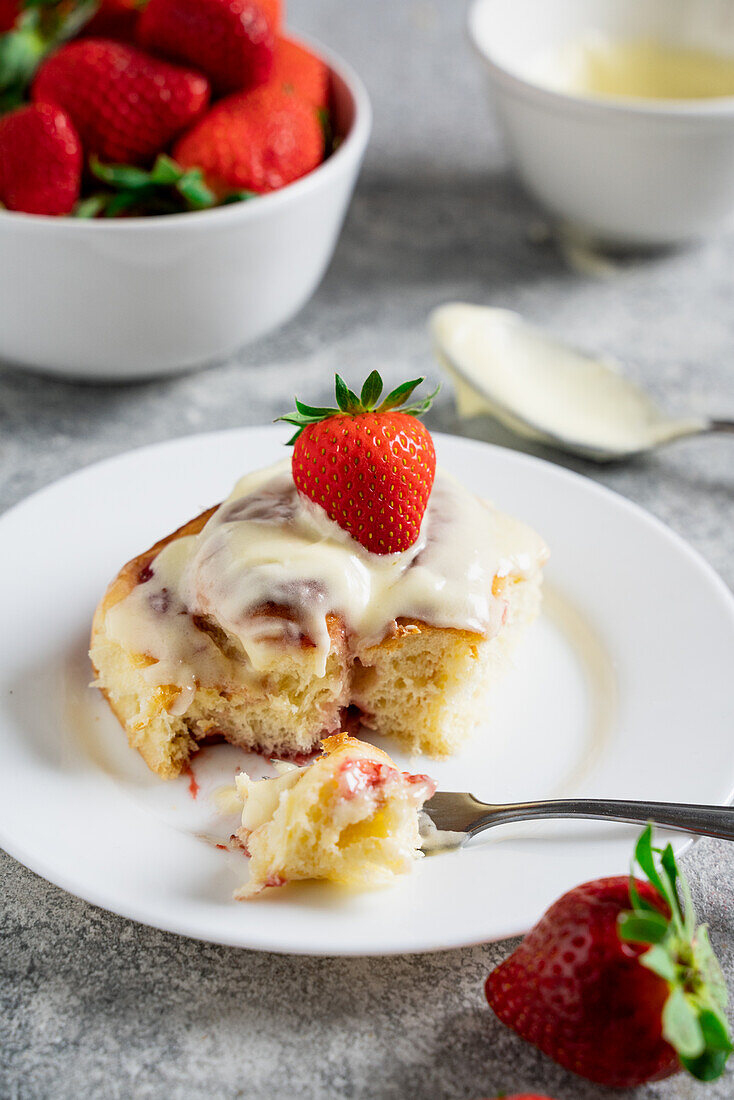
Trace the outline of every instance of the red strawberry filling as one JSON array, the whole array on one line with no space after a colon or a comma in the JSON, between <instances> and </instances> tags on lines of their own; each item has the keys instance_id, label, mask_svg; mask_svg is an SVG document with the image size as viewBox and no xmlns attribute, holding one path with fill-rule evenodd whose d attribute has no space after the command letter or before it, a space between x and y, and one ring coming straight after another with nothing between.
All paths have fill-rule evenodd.
<instances>
[{"instance_id":1,"label":"red strawberry filling","mask_svg":"<svg viewBox=\"0 0 734 1100\"><path fill-rule=\"evenodd\" d=\"M393 768L375 761L358 759L345 761L342 765L339 772L339 790L340 796L348 800L364 793L382 786L391 778L396 778L398 774Z\"/></svg>"},{"instance_id":2,"label":"red strawberry filling","mask_svg":"<svg viewBox=\"0 0 734 1100\"><path fill-rule=\"evenodd\" d=\"M405 772L399 773L396 769L377 761L366 759L346 760L339 770L339 793L342 798L349 800L368 791L377 791L388 783L399 779L411 786L423 786L426 790L426 799L435 792L436 784L428 775Z\"/></svg>"}]
</instances>

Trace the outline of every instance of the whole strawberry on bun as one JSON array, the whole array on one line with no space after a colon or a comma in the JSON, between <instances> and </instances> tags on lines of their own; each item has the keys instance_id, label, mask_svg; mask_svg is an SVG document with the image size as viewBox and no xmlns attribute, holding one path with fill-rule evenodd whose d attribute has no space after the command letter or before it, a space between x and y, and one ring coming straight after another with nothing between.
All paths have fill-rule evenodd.
<instances>
[{"instance_id":1,"label":"whole strawberry on bun","mask_svg":"<svg viewBox=\"0 0 734 1100\"><path fill-rule=\"evenodd\" d=\"M379 372L373 370L358 395L351 391L340 377L336 375L336 408L311 407L296 399L296 412L278 418L298 428L290 442L293 446L292 469L296 487L367 550L380 555L400 553L416 542L434 481L436 461L432 437L418 417L429 408L435 393L413 404L406 404L423 378L401 384L380 401L383 385Z\"/></svg>"},{"instance_id":2,"label":"whole strawberry on bun","mask_svg":"<svg viewBox=\"0 0 734 1100\"><path fill-rule=\"evenodd\" d=\"M687 883L680 873L670 844L663 851L652 847L652 828L648 826L638 841L634 858L648 880L620 877L601 879L575 888L556 901L518 947L486 980L486 996L497 1017L564 1067L598 1084L615 1087L631 1087L662 1079L684 1069L701 1082L719 1077L733 1048L725 1014L728 993L705 926L697 925Z\"/></svg>"}]
</instances>

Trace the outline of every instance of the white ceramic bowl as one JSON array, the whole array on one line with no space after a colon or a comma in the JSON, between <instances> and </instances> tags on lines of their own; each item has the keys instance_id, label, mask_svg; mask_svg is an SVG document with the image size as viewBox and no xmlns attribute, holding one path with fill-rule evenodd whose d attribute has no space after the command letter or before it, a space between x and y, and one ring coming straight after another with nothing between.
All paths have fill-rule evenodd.
<instances>
[{"instance_id":1,"label":"white ceramic bowl","mask_svg":"<svg viewBox=\"0 0 734 1100\"><path fill-rule=\"evenodd\" d=\"M610 243L650 246L674 243L715 231L730 219L734 210L734 97L692 100L608 100L565 94L534 82L531 63L539 56L598 32L610 39L650 39L734 54L734 6L727 0L474 0L469 13L469 33L483 61L510 152L526 188L556 217Z\"/></svg>"},{"instance_id":2,"label":"white ceramic bowl","mask_svg":"<svg viewBox=\"0 0 734 1100\"><path fill-rule=\"evenodd\" d=\"M335 152L321 167L282 190L242 203L200 212L158 217L91 221L0 212L0 360L15 365L86 380L130 380L180 371L216 361L289 320L305 303L317 287L330 261L358 174L371 129L371 107L363 83L349 67L314 42L312 49L328 61L332 78L335 132L344 138Z\"/></svg>"}]
</instances>

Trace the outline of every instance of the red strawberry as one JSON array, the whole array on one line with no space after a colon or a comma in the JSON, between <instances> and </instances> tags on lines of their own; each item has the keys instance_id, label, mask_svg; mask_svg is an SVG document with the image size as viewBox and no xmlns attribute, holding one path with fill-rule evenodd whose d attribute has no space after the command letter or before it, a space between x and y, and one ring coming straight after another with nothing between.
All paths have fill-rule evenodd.
<instances>
[{"instance_id":1,"label":"red strawberry","mask_svg":"<svg viewBox=\"0 0 734 1100\"><path fill-rule=\"evenodd\" d=\"M217 94L226 94L267 82L272 71L276 28L276 9L260 0L149 0L140 20L137 37L142 46L169 59L190 64L208 75Z\"/></svg>"},{"instance_id":2,"label":"red strawberry","mask_svg":"<svg viewBox=\"0 0 734 1100\"><path fill-rule=\"evenodd\" d=\"M137 0L101 0L100 7L81 31L79 37L88 38L102 38L134 44L140 10L140 5Z\"/></svg>"},{"instance_id":3,"label":"red strawberry","mask_svg":"<svg viewBox=\"0 0 734 1100\"><path fill-rule=\"evenodd\" d=\"M201 167L210 186L219 193L242 189L263 193L278 189L308 173L320 164L324 155L324 135L317 116L311 107L295 97L268 85L243 93L237 93L219 102L187 133L179 140L174 150L175 159L184 167Z\"/></svg>"},{"instance_id":4,"label":"red strawberry","mask_svg":"<svg viewBox=\"0 0 734 1100\"><path fill-rule=\"evenodd\" d=\"M417 417L429 408L433 395L414 406L400 408L423 379L402 384L377 405L383 386L379 374L374 370L363 386L360 397L350 391L340 377L336 376L337 409L312 408L296 400L296 412L280 418L299 429L289 443L294 444L292 463L293 477L298 490L325 510L327 515L364 547L377 554L393 554L407 549L416 541L433 484L435 472L435 452L430 434Z\"/></svg>"},{"instance_id":5,"label":"red strawberry","mask_svg":"<svg viewBox=\"0 0 734 1100\"><path fill-rule=\"evenodd\" d=\"M687 889L680 877L670 845L662 852L652 848L650 826L639 840L635 857L651 882L621 877L603 879L577 887L556 901L512 955L489 975L486 985L487 1000L500 1019L567 1069L602 1085L627 1088L667 1077L683 1067L703 1081L719 1076L732 1048L725 1019L726 989L704 925L697 928ZM677 882L687 903L680 904Z\"/></svg>"},{"instance_id":6,"label":"red strawberry","mask_svg":"<svg viewBox=\"0 0 734 1100\"><path fill-rule=\"evenodd\" d=\"M43 63L33 83L32 96L36 102L53 102L67 111L79 133L86 152L114 162L137 164L149 161L197 118L206 107L209 96L209 83L203 75L156 59L129 45L102 39L89 38L72 42L63 46Z\"/></svg>"},{"instance_id":7,"label":"red strawberry","mask_svg":"<svg viewBox=\"0 0 734 1100\"><path fill-rule=\"evenodd\" d=\"M271 84L280 88L284 91L293 93L317 109L324 109L328 107L329 95L329 72L326 63L292 39L281 37L276 42L274 64L270 79Z\"/></svg>"},{"instance_id":8,"label":"red strawberry","mask_svg":"<svg viewBox=\"0 0 734 1100\"><path fill-rule=\"evenodd\" d=\"M0 198L8 209L36 214L61 215L70 213L79 196L82 166L82 148L77 134L67 115L59 108L47 103L20 107L0 118Z\"/></svg>"}]
</instances>

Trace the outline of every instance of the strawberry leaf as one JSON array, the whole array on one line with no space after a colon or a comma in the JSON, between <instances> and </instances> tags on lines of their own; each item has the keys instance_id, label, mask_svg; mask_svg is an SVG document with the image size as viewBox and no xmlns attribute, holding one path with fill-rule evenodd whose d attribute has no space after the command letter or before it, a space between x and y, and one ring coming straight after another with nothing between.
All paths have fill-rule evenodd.
<instances>
[{"instance_id":1,"label":"strawberry leaf","mask_svg":"<svg viewBox=\"0 0 734 1100\"><path fill-rule=\"evenodd\" d=\"M710 996L711 1003L721 1012L725 1011L728 1001L727 988L722 970L710 942L707 925L700 925L696 931L693 943L693 958L695 966L699 971Z\"/></svg>"},{"instance_id":2,"label":"strawberry leaf","mask_svg":"<svg viewBox=\"0 0 734 1100\"><path fill-rule=\"evenodd\" d=\"M103 164L95 154L89 157L89 166L93 175L101 181L116 189L132 190L149 186L151 182L151 173L131 165Z\"/></svg>"},{"instance_id":3,"label":"strawberry leaf","mask_svg":"<svg viewBox=\"0 0 734 1100\"><path fill-rule=\"evenodd\" d=\"M298 412L304 416L315 419L318 419L323 416L328 416L333 414L334 410L330 408L322 407L313 407L300 402L296 397L295 404Z\"/></svg>"},{"instance_id":4,"label":"strawberry leaf","mask_svg":"<svg viewBox=\"0 0 734 1100\"><path fill-rule=\"evenodd\" d=\"M655 858L652 846L652 825L648 825L640 836L635 849L635 859L638 864L648 879L657 889L661 895L665 896L665 888L655 865Z\"/></svg>"},{"instance_id":5,"label":"strawberry leaf","mask_svg":"<svg viewBox=\"0 0 734 1100\"><path fill-rule=\"evenodd\" d=\"M671 984L675 981L677 973L675 963L670 954L666 949L659 944L654 944L640 959L640 963L648 969L651 970Z\"/></svg>"},{"instance_id":6,"label":"strawberry leaf","mask_svg":"<svg viewBox=\"0 0 734 1100\"><path fill-rule=\"evenodd\" d=\"M167 214L204 209L217 205L217 198L205 183L202 170L198 168L184 170L177 162L164 154L160 154L150 171L129 165L113 164L104 164L95 156L90 157L90 169L93 175L117 193L107 198L100 211L109 218L132 210L137 214Z\"/></svg>"},{"instance_id":7,"label":"strawberry leaf","mask_svg":"<svg viewBox=\"0 0 734 1100\"><path fill-rule=\"evenodd\" d=\"M153 167L148 176L149 183L163 186L172 185L178 183L184 176L184 170L171 158L161 153L157 158Z\"/></svg>"},{"instance_id":8,"label":"strawberry leaf","mask_svg":"<svg viewBox=\"0 0 734 1100\"><path fill-rule=\"evenodd\" d=\"M661 854L661 876L665 885L665 895L670 904L673 913L682 929L684 922L684 913L678 893L678 885L680 877L672 846L668 844ZM687 913L693 914L690 894L688 898ZM692 934L695 926L695 914L694 921L689 930ZM683 880L686 890L688 884Z\"/></svg>"},{"instance_id":9,"label":"strawberry leaf","mask_svg":"<svg viewBox=\"0 0 734 1100\"><path fill-rule=\"evenodd\" d=\"M704 1082L715 1080L722 1075L729 1055L733 1049L725 1020L717 1013L707 1009L698 1016L704 1040L704 1049L700 1055L691 1057L681 1055L681 1062L685 1069L695 1078Z\"/></svg>"},{"instance_id":10,"label":"strawberry leaf","mask_svg":"<svg viewBox=\"0 0 734 1100\"><path fill-rule=\"evenodd\" d=\"M198 169L193 169L181 175L175 185L176 189L192 209L202 209L209 208L216 204L216 197L204 182L202 170Z\"/></svg>"},{"instance_id":11,"label":"strawberry leaf","mask_svg":"<svg viewBox=\"0 0 734 1100\"><path fill-rule=\"evenodd\" d=\"M121 191L110 197L104 209L104 215L107 217L114 217L129 210L141 201L144 196L144 192L141 189L137 188L132 190Z\"/></svg>"},{"instance_id":12,"label":"strawberry leaf","mask_svg":"<svg viewBox=\"0 0 734 1100\"><path fill-rule=\"evenodd\" d=\"M620 915L618 922L619 937L624 941L652 945L639 958L640 964L657 974L667 984L669 992L662 1014L663 1035L676 1051L684 1068L698 1080L712 1080L723 1072L726 1061L733 1048L724 1013L727 1001L727 990L720 967L710 943L706 925L696 926L696 918L687 881L679 869L671 845L662 850L652 846L652 827L648 826L637 841L634 858L668 906L671 916L667 918L642 898L632 875L630 882L630 894L633 910Z\"/></svg>"},{"instance_id":13,"label":"strawberry leaf","mask_svg":"<svg viewBox=\"0 0 734 1100\"><path fill-rule=\"evenodd\" d=\"M343 412L347 412L349 408L349 390L342 378L337 374L335 377L335 387L337 406Z\"/></svg>"},{"instance_id":14,"label":"strawberry leaf","mask_svg":"<svg viewBox=\"0 0 734 1100\"><path fill-rule=\"evenodd\" d=\"M621 939L630 942L653 944L660 944L668 934L669 926L669 921L662 913L653 911L634 911L621 914L618 921L618 930Z\"/></svg>"},{"instance_id":15,"label":"strawberry leaf","mask_svg":"<svg viewBox=\"0 0 734 1100\"><path fill-rule=\"evenodd\" d=\"M99 194L94 194L80 201L75 205L72 216L85 219L97 217L104 209L109 199L109 195Z\"/></svg>"},{"instance_id":16,"label":"strawberry leaf","mask_svg":"<svg viewBox=\"0 0 734 1100\"><path fill-rule=\"evenodd\" d=\"M440 383L433 392L425 397L423 400L415 404L406 406L402 411L411 415L420 416L430 408L441 387Z\"/></svg>"},{"instance_id":17,"label":"strawberry leaf","mask_svg":"<svg viewBox=\"0 0 734 1100\"><path fill-rule=\"evenodd\" d=\"M337 374L335 377L335 383L336 397L338 408L343 412L355 415L364 411L362 407L359 399L346 385L342 378Z\"/></svg>"},{"instance_id":18,"label":"strawberry leaf","mask_svg":"<svg viewBox=\"0 0 734 1100\"><path fill-rule=\"evenodd\" d=\"M383 389L383 382L377 370L371 372L362 387L360 396L351 390L339 375L335 376L336 408L312 407L296 399L296 411L276 419L298 426L299 430L290 442L294 442L303 430L311 424L320 422L338 414L344 414L354 416L370 413L379 415L399 408L401 412L418 416L429 408L438 388L427 397L411 406L404 406L404 403L423 380L419 379L404 383L393 391L376 407Z\"/></svg>"},{"instance_id":19,"label":"strawberry leaf","mask_svg":"<svg viewBox=\"0 0 734 1100\"><path fill-rule=\"evenodd\" d=\"M681 987L676 987L666 1001L663 1011L663 1036L676 1050L682 1056L688 1058L696 1058L701 1055L705 1048L704 1036L698 1015Z\"/></svg>"},{"instance_id":20,"label":"strawberry leaf","mask_svg":"<svg viewBox=\"0 0 734 1100\"><path fill-rule=\"evenodd\" d=\"M258 192L242 189L227 194L221 201L221 205L227 205L239 202L249 201L251 199L260 197Z\"/></svg>"},{"instance_id":21,"label":"strawberry leaf","mask_svg":"<svg viewBox=\"0 0 734 1100\"><path fill-rule=\"evenodd\" d=\"M48 44L38 28L38 19L25 15L16 28L0 37L0 109L7 110L19 105L24 101L29 84L38 66L48 50Z\"/></svg>"},{"instance_id":22,"label":"strawberry leaf","mask_svg":"<svg viewBox=\"0 0 734 1100\"><path fill-rule=\"evenodd\" d=\"M385 412L403 405L408 399L416 388L424 381L424 378L419 378L402 384L388 394L379 407L377 412Z\"/></svg>"},{"instance_id":23,"label":"strawberry leaf","mask_svg":"<svg viewBox=\"0 0 734 1100\"><path fill-rule=\"evenodd\" d=\"M373 409L379 399L383 389L383 384L379 372L373 369L363 385L360 397L360 401L364 410L369 411Z\"/></svg>"}]
</instances>

